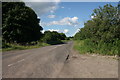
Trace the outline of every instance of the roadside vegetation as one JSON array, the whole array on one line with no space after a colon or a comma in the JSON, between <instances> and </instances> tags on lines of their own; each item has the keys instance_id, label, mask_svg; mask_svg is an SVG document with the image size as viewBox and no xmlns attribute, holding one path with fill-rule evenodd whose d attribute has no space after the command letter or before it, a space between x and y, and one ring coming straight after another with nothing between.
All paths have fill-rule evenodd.
<instances>
[{"instance_id":1,"label":"roadside vegetation","mask_svg":"<svg viewBox=\"0 0 120 80\"><path fill-rule=\"evenodd\" d=\"M9 43L3 44L4 46L2 50L3 51L17 50L23 50L27 49L38 48L46 46L49 46L49 44L41 42L40 44L40 42L36 43L37 42L31 42L31 45L29 42L29 45L24 45L14 44L16 43L13 44Z\"/></svg>"},{"instance_id":2,"label":"roadside vegetation","mask_svg":"<svg viewBox=\"0 0 120 80\"><path fill-rule=\"evenodd\" d=\"M14 50L18 49L19 50L35 48L51 45L60 44L64 43L65 40L69 40L64 33L60 33L53 31L54 32L46 31L44 33L40 32L43 30L42 26L39 25L40 19L39 20L35 12L29 7L25 6L25 3L23 2L3 2L2 5L2 50L5 51Z\"/></svg>"},{"instance_id":3,"label":"roadside vegetation","mask_svg":"<svg viewBox=\"0 0 120 80\"><path fill-rule=\"evenodd\" d=\"M120 55L119 51L120 43L120 17L118 13L120 13L120 4L116 7L115 7L110 4L107 4L103 6L93 10L93 14L90 16L94 17L90 20L89 20L85 23L84 24L84 28L81 28L79 32L75 34L74 38L75 42L74 49L78 50L81 53L94 53L106 55Z\"/></svg>"},{"instance_id":4,"label":"roadside vegetation","mask_svg":"<svg viewBox=\"0 0 120 80\"><path fill-rule=\"evenodd\" d=\"M99 42L99 44L97 44L93 42L89 39L85 39L87 40L76 40L74 45L74 49L78 50L80 52L78 53L85 54L86 53L93 54L93 53L105 55L118 55L118 45L117 47L118 44L117 43L111 44L113 43L106 44L102 42Z\"/></svg>"}]
</instances>

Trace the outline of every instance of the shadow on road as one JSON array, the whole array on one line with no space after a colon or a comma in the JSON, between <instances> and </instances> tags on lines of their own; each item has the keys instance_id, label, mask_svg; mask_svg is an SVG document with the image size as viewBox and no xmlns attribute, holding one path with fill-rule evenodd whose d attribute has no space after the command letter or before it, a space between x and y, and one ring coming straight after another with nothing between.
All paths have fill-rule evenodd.
<instances>
[{"instance_id":1,"label":"shadow on road","mask_svg":"<svg viewBox=\"0 0 120 80\"><path fill-rule=\"evenodd\" d=\"M67 44L67 42L57 41L50 41L52 42L47 42L48 44L53 45L58 45L63 44Z\"/></svg>"}]
</instances>

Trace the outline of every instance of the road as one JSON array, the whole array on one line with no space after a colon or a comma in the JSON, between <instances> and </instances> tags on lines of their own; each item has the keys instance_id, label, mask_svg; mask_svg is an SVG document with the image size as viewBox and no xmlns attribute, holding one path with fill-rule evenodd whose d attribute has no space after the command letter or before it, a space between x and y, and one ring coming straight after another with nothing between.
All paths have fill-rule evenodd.
<instances>
[{"instance_id":1,"label":"road","mask_svg":"<svg viewBox=\"0 0 120 80\"><path fill-rule=\"evenodd\" d=\"M83 55L77 54L72 50L73 42L71 41L65 44L56 45L33 49L25 50L12 51L4 52L2 55L2 63L3 61L2 68L2 77L5 78L67 78L65 77L70 78L117 78L118 76L117 71L118 73L118 65L117 60L110 57L99 56L93 55ZM67 55L70 55L67 61L66 58L69 56Z\"/></svg>"},{"instance_id":2,"label":"road","mask_svg":"<svg viewBox=\"0 0 120 80\"><path fill-rule=\"evenodd\" d=\"M69 53L70 51L70 47L72 47L73 42L69 42L68 44L64 44L58 45L48 46L40 48L28 50L14 51L4 52L3 55L3 77L8 78L20 78L18 77L25 78L29 78L34 77L32 78L36 77L34 78L44 77L49 78L49 77L53 78L51 77L56 77L59 73L60 72L62 67L64 64L66 57Z\"/></svg>"}]
</instances>

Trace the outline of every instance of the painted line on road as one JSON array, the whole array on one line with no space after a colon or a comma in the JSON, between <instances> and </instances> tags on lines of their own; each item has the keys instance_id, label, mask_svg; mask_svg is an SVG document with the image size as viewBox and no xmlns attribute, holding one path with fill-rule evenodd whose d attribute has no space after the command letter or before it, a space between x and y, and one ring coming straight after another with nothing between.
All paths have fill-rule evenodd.
<instances>
[{"instance_id":1,"label":"painted line on road","mask_svg":"<svg viewBox=\"0 0 120 80\"><path fill-rule=\"evenodd\" d=\"M10 64L8 65L9 67L13 65L15 64Z\"/></svg>"},{"instance_id":2,"label":"painted line on road","mask_svg":"<svg viewBox=\"0 0 120 80\"><path fill-rule=\"evenodd\" d=\"M12 66L25 60L26 59L21 59L23 60L20 60L15 63L9 64L8 67Z\"/></svg>"},{"instance_id":3,"label":"painted line on road","mask_svg":"<svg viewBox=\"0 0 120 80\"><path fill-rule=\"evenodd\" d=\"M59 45L57 46L61 46L63 45Z\"/></svg>"},{"instance_id":4,"label":"painted line on road","mask_svg":"<svg viewBox=\"0 0 120 80\"><path fill-rule=\"evenodd\" d=\"M23 60L19 60L18 63L24 61L26 59L21 59Z\"/></svg>"},{"instance_id":5,"label":"painted line on road","mask_svg":"<svg viewBox=\"0 0 120 80\"><path fill-rule=\"evenodd\" d=\"M54 49L58 47L57 46L51 49L48 50L50 51Z\"/></svg>"}]
</instances>

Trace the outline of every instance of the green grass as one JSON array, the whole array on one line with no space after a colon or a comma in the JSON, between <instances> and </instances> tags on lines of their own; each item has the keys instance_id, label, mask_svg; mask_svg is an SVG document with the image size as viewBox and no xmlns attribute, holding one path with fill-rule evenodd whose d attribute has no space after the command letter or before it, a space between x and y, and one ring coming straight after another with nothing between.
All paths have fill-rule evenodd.
<instances>
[{"instance_id":1,"label":"green grass","mask_svg":"<svg viewBox=\"0 0 120 80\"><path fill-rule=\"evenodd\" d=\"M94 52L91 50L94 49L89 46L87 46L84 44L84 40L78 40L74 42L74 49L79 51L80 54L90 53Z\"/></svg>"},{"instance_id":2,"label":"green grass","mask_svg":"<svg viewBox=\"0 0 120 80\"><path fill-rule=\"evenodd\" d=\"M79 51L79 53L83 54L88 53L92 54L92 53L106 55L120 55L118 54L119 50L118 52L118 48L117 44L119 43L110 43L106 44L102 42L100 42L97 44L94 43L87 39L88 40L76 40L74 44L74 49L78 51Z\"/></svg>"},{"instance_id":3,"label":"green grass","mask_svg":"<svg viewBox=\"0 0 120 80\"><path fill-rule=\"evenodd\" d=\"M0 51L6 52L5 51L18 50L23 50L27 49L38 48L46 46L58 44L67 42L69 40L63 40L59 43L55 42L56 41L52 42L51 43L51 44L46 43L42 42L37 42L37 45L36 42L32 42L26 46L24 45L14 44L6 43L2 45L4 48L0 49Z\"/></svg>"},{"instance_id":4,"label":"green grass","mask_svg":"<svg viewBox=\"0 0 120 80\"><path fill-rule=\"evenodd\" d=\"M39 43L35 45L31 45L25 46L17 44L11 44L7 43L6 45L7 47L2 49L3 53L4 51L17 50L22 50L35 48L39 48L44 46L48 46L50 44L45 43L41 42L43 43Z\"/></svg>"}]
</instances>

